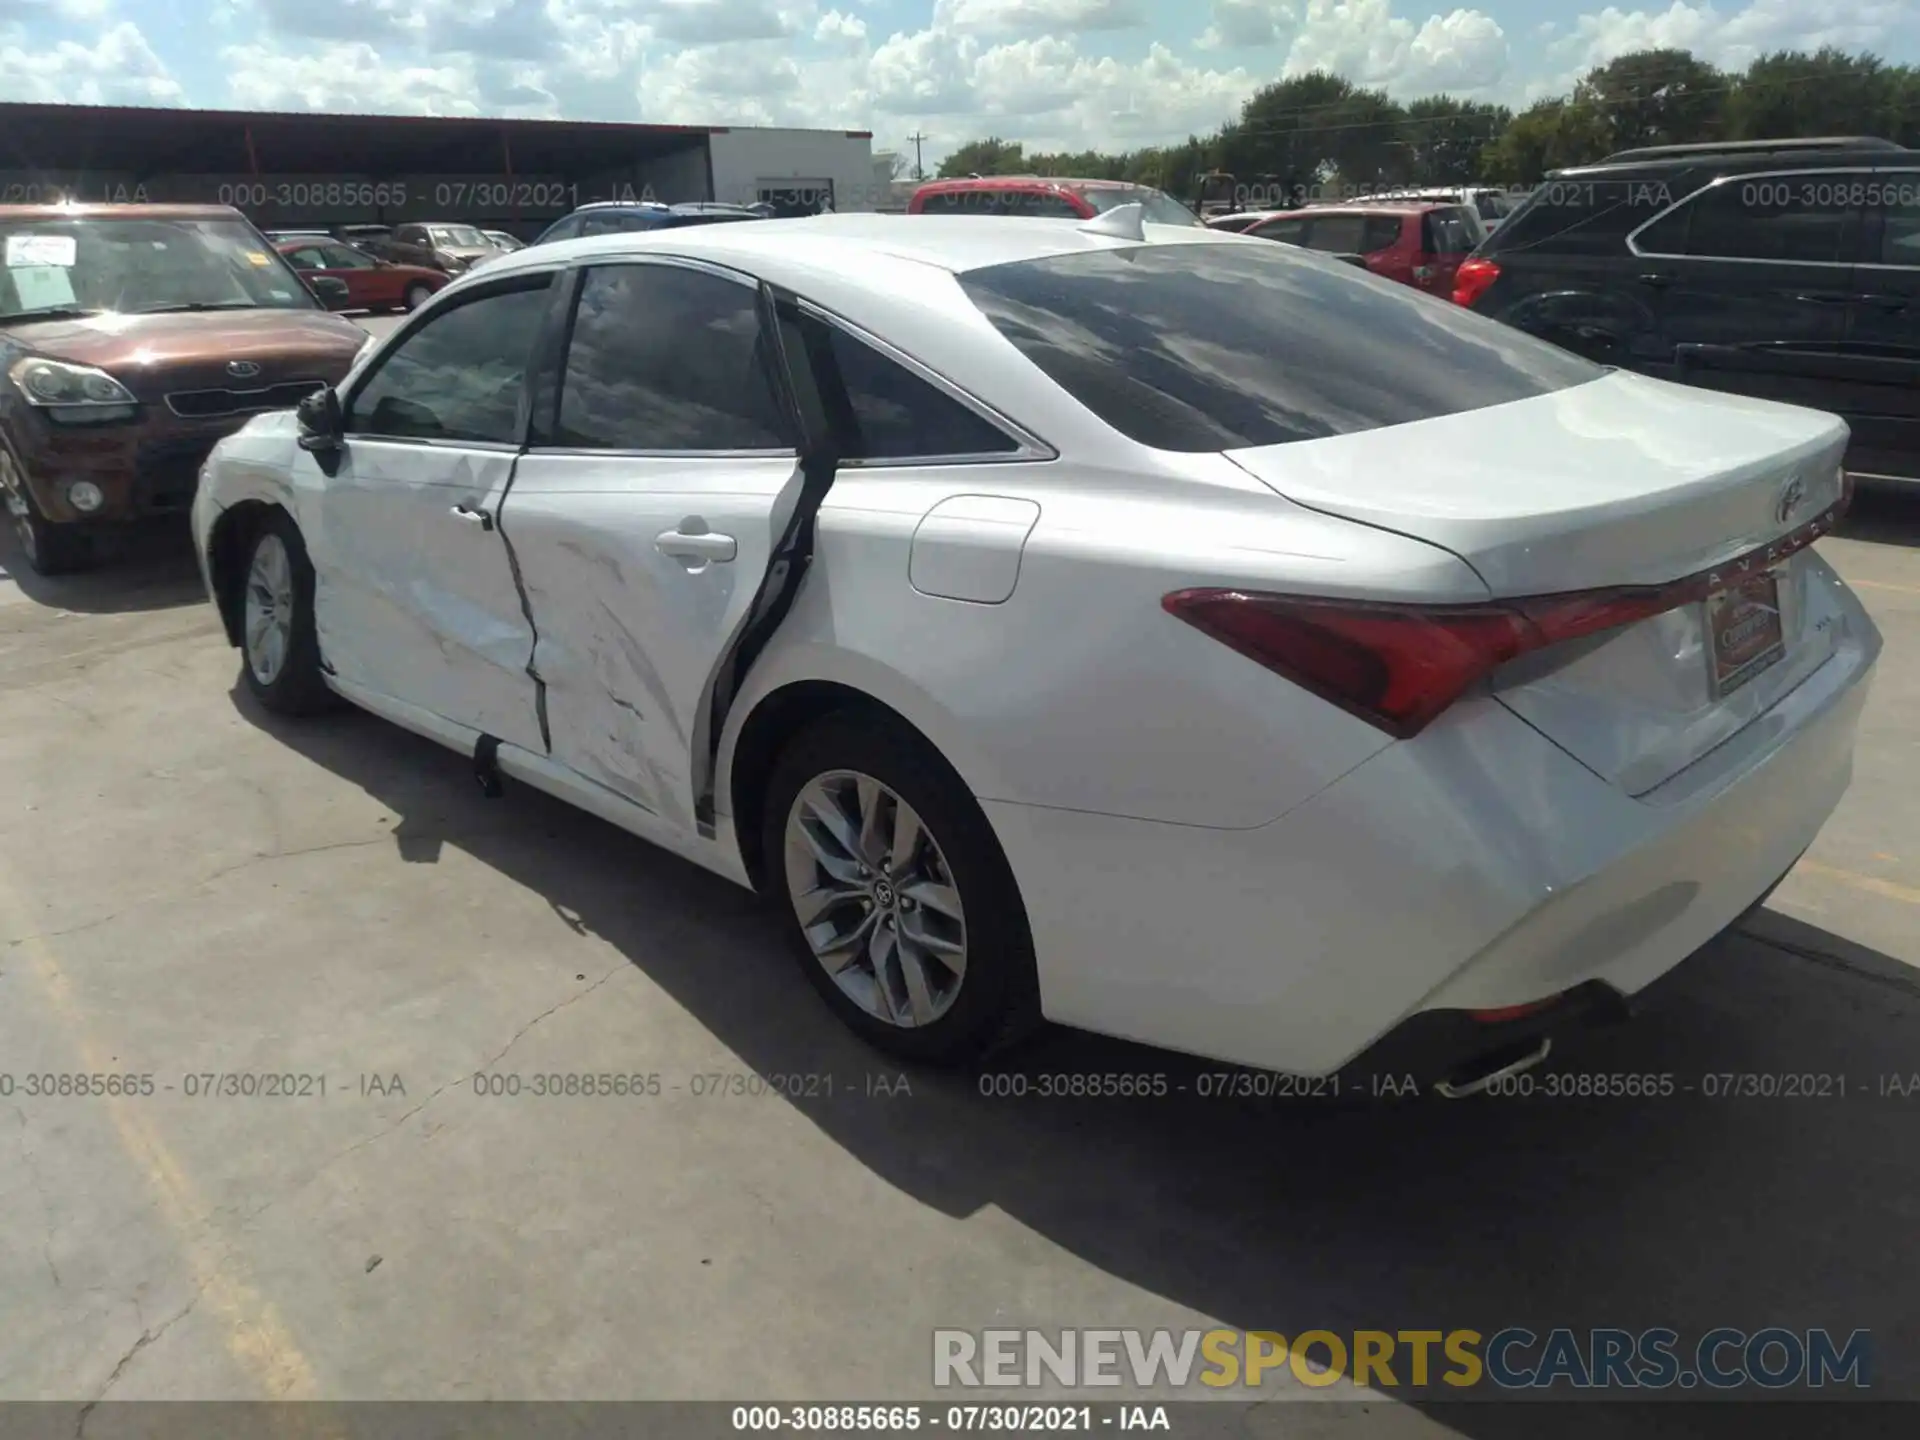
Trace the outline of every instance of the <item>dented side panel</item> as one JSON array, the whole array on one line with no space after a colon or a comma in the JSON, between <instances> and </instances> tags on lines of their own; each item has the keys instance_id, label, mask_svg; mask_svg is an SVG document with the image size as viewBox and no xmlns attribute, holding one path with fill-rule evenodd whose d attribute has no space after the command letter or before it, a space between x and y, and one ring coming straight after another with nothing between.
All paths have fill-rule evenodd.
<instances>
[{"instance_id":1,"label":"dented side panel","mask_svg":"<svg viewBox=\"0 0 1920 1440\"><path fill-rule=\"evenodd\" d=\"M655 813L678 828L693 829L696 782L705 765L703 712L714 671L747 618L776 541L791 515L801 476L793 455L666 456L533 452L521 456L503 516L538 635L533 667L543 683L553 759Z\"/></svg>"},{"instance_id":2,"label":"dented side panel","mask_svg":"<svg viewBox=\"0 0 1920 1440\"><path fill-rule=\"evenodd\" d=\"M339 470L325 480L324 503L306 508L300 519L316 572L316 614L322 651L341 679L526 748L544 749L535 683L527 670L535 641L508 551L495 523L515 469L511 448L434 446L355 437L344 449ZM486 524L458 514L488 516Z\"/></svg>"}]
</instances>

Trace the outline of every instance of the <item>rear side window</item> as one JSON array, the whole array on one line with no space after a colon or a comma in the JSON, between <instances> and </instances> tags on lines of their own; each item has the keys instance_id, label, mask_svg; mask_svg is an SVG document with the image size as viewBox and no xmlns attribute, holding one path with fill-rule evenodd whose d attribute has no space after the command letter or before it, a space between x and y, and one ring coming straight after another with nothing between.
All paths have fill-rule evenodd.
<instances>
[{"instance_id":1,"label":"rear side window","mask_svg":"<svg viewBox=\"0 0 1920 1440\"><path fill-rule=\"evenodd\" d=\"M1280 247L1220 242L1104 250L982 268L959 276L962 287L998 330L1036 366L1114 429L1142 444L1173 451L1200 452L1287 443L1433 418L1541 395L1600 377L1604 369L1534 337L1407 287L1374 285L1341 264Z\"/></svg>"},{"instance_id":2,"label":"rear side window","mask_svg":"<svg viewBox=\"0 0 1920 1440\"><path fill-rule=\"evenodd\" d=\"M546 243L575 238L580 234L581 218L578 214L562 218L541 235L536 243Z\"/></svg>"},{"instance_id":3,"label":"rear side window","mask_svg":"<svg viewBox=\"0 0 1920 1440\"><path fill-rule=\"evenodd\" d=\"M1551 179L1539 185L1515 213L1492 234L1489 253L1498 254L1537 248L1561 254L1600 256L1625 254L1625 237L1685 193L1685 188L1672 180L1568 179Z\"/></svg>"},{"instance_id":4,"label":"rear side window","mask_svg":"<svg viewBox=\"0 0 1920 1440\"><path fill-rule=\"evenodd\" d=\"M1844 176L1820 182L1811 176L1731 179L1710 188L1657 221L1636 237L1635 246L1642 254L1802 263L1831 263L1850 258L1859 210L1831 197L1845 193L1850 179Z\"/></svg>"},{"instance_id":5,"label":"rear side window","mask_svg":"<svg viewBox=\"0 0 1920 1440\"><path fill-rule=\"evenodd\" d=\"M1875 177L1883 196L1881 243L1876 259L1881 264L1911 267L1920 266L1920 198L1920 172L1886 172Z\"/></svg>"},{"instance_id":6,"label":"rear side window","mask_svg":"<svg viewBox=\"0 0 1920 1440\"><path fill-rule=\"evenodd\" d=\"M830 343L859 437L851 459L899 460L1015 453L1019 444L972 411L878 351L835 327L830 330Z\"/></svg>"},{"instance_id":7,"label":"rear side window","mask_svg":"<svg viewBox=\"0 0 1920 1440\"><path fill-rule=\"evenodd\" d=\"M1468 220L1465 211L1457 209L1431 211L1424 219L1426 238L1424 247L1430 254L1466 254L1474 249L1479 237Z\"/></svg>"},{"instance_id":8,"label":"rear side window","mask_svg":"<svg viewBox=\"0 0 1920 1440\"><path fill-rule=\"evenodd\" d=\"M761 360L756 294L746 285L681 265L633 264L590 268L581 288L563 372L554 445L575 448L656 451L783 449L792 446Z\"/></svg>"}]
</instances>

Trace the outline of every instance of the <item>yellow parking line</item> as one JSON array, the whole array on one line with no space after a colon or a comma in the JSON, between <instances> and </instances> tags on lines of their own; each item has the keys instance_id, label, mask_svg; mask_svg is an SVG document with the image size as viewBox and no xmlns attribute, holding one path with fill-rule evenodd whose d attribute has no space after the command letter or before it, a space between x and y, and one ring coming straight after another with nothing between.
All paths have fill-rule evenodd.
<instances>
[{"instance_id":1,"label":"yellow parking line","mask_svg":"<svg viewBox=\"0 0 1920 1440\"><path fill-rule=\"evenodd\" d=\"M211 1212L186 1173L143 1112L153 1101L103 1096L103 1103L125 1151L145 1177L168 1224L175 1232L194 1276L195 1302L218 1316L229 1352L252 1381L271 1399L311 1399L317 1396L315 1373L271 1303L236 1273L239 1259L208 1244L203 1219ZM110 1073L123 1069L112 1058L114 1052L94 1036L52 949L23 923L24 909L4 874L0 872L0 918L28 937L16 942L87 1073Z\"/></svg>"},{"instance_id":2,"label":"yellow parking line","mask_svg":"<svg viewBox=\"0 0 1920 1440\"><path fill-rule=\"evenodd\" d=\"M1853 588L1864 588L1916 595L1920 595L1920 587L1891 583L1855 579L1847 582Z\"/></svg>"},{"instance_id":3,"label":"yellow parking line","mask_svg":"<svg viewBox=\"0 0 1920 1440\"><path fill-rule=\"evenodd\" d=\"M1920 888L1911 887L1877 877L1863 875L1803 859L1796 868L1801 872L1831 880L1857 890L1910 905L1920 906Z\"/></svg>"}]
</instances>

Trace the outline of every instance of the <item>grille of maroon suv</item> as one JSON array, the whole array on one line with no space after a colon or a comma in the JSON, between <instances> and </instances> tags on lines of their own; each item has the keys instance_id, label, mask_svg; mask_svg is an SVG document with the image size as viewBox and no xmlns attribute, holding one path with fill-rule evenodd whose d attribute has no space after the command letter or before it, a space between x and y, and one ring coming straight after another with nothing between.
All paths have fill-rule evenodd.
<instances>
[{"instance_id":1,"label":"grille of maroon suv","mask_svg":"<svg viewBox=\"0 0 1920 1440\"><path fill-rule=\"evenodd\" d=\"M292 408L309 394L324 387L326 382L317 378L291 380L260 388L240 390L220 388L173 392L165 397L169 409L182 418L207 418Z\"/></svg>"}]
</instances>

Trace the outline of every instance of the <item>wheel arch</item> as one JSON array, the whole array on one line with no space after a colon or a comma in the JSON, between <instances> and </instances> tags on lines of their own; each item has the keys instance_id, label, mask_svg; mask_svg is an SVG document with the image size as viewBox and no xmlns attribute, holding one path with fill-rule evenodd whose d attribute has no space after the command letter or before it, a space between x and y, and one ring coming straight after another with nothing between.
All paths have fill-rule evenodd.
<instances>
[{"instance_id":1,"label":"wheel arch","mask_svg":"<svg viewBox=\"0 0 1920 1440\"><path fill-rule=\"evenodd\" d=\"M782 747L796 734L825 715L841 711L866 712L899 725L928 748L974 798L996 793L991 765L958 737L958 723L912 681L879 663L842 652L818 655L789 651L766 673L756 674L751 695L744 697L721 748L719 772L734 834L748 878L758 890L762 885L761 825L768 784Z\"/></svg>"},{"instance_id":2,"label":"wheel arch","mask_svg":"<svg viewBox=\"0 0 1920 1440\"><path fill-rule=\"evenodd\" d=\"M294 519L286 507L274 501L250 497L225 508L213 522L207 541L206 552L209 585L229 644L237 648L241 645L241 589L252 544L273 514L277 513Z\"/></svg>"}]
</instances>

